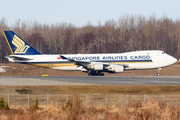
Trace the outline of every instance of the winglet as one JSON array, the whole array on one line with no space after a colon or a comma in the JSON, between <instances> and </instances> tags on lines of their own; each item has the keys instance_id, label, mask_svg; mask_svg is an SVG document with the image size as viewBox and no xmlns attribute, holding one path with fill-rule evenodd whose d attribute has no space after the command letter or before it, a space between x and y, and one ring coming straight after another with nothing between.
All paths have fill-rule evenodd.
<instances>
[{"instance_id":1,"label":"winglet","mask_svg":"<svg viewBox=\"0 0 180 120\"><path fill-rule=\"evenodd\" d=\"M59 56L63 59L69 59L61 55Z\"/></svg>"}]
</instances>

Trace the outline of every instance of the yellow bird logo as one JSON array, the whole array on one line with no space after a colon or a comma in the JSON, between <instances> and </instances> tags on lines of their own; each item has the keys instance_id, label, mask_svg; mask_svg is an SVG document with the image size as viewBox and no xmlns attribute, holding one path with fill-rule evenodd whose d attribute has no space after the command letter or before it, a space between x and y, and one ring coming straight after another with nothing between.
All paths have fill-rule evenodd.
<instances>
[{"instance_id":1,"label":"yellow bird logo","mask_svg":"<svg viewBox=\"0 0 180 120\"><path fill-rule=\"evenodd\" d=\"M30 46L29 45L25 45L25 42L21 40L18 36L14 35L12 42L12 44L14 44L17 48L14 53L26 53L26 52Z\"/></svg>"}]
</instances>

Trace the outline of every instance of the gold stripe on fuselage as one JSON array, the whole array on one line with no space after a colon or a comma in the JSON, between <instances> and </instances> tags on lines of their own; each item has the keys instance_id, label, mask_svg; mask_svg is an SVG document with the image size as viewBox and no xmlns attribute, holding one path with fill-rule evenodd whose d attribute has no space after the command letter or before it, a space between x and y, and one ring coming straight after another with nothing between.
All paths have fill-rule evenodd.
<instances>
[{"instance_id":1,"label":"gold stripe on fuselage","mask_svg":"<svg viewBox=\"0 0 180 120\"><path fill-rule=\"evenodd\" d=\"M30 65L41 67L51 68L54 67L59 67L72 66L78 66L73 63L27 63Z\"/></svg>"}]
</instances>

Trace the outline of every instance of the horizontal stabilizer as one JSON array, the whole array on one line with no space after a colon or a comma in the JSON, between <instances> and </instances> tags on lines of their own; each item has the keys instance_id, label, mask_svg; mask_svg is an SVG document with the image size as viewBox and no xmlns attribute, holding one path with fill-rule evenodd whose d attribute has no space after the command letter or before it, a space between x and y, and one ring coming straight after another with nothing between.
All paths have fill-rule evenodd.
<instances>
[{"instance_id":1,"label":"horizontal stabilizer","mask_svg":"<svg viewBox=\"0 0 180 120\"><path fill-rule=\"evenodd\" d=\"M4 58L11 58L15 60L33 60L33 59L21 57L15 56L7 56Z\"/></svg>"}]
</instances>

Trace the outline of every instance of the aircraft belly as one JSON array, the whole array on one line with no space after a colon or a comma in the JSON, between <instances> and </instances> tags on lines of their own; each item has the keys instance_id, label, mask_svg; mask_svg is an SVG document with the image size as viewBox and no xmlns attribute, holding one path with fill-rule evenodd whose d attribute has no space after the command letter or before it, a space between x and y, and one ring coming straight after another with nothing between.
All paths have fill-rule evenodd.
<instances>
[{"instance_id":1,"label":"aircraft belly","mask_svg":"<svg viewBox=\"0 0 180 120\"><path fill-rule=\"evenodd\" d=\"M126 67L126 69L143 69L152 68L153 66L153 62L151 61L145 61L141 62L137 61L132 61L134 62L109 62L107 63L114 64L120 64L121 65L125 64L129 66L130 67Z\"/></svg>"},{"instance_id":2,"label":"aircraft belly","mask_svg":"<svg viewBox=\"0 0 180 120\"><path fill-rule=\"evenodd\" d=\"M125 69L149 69L154 68L154 64L152 63L138 63L134 64L130 63L132 64L127 64L130 66Z\"/></svg>"}]
</instances>

